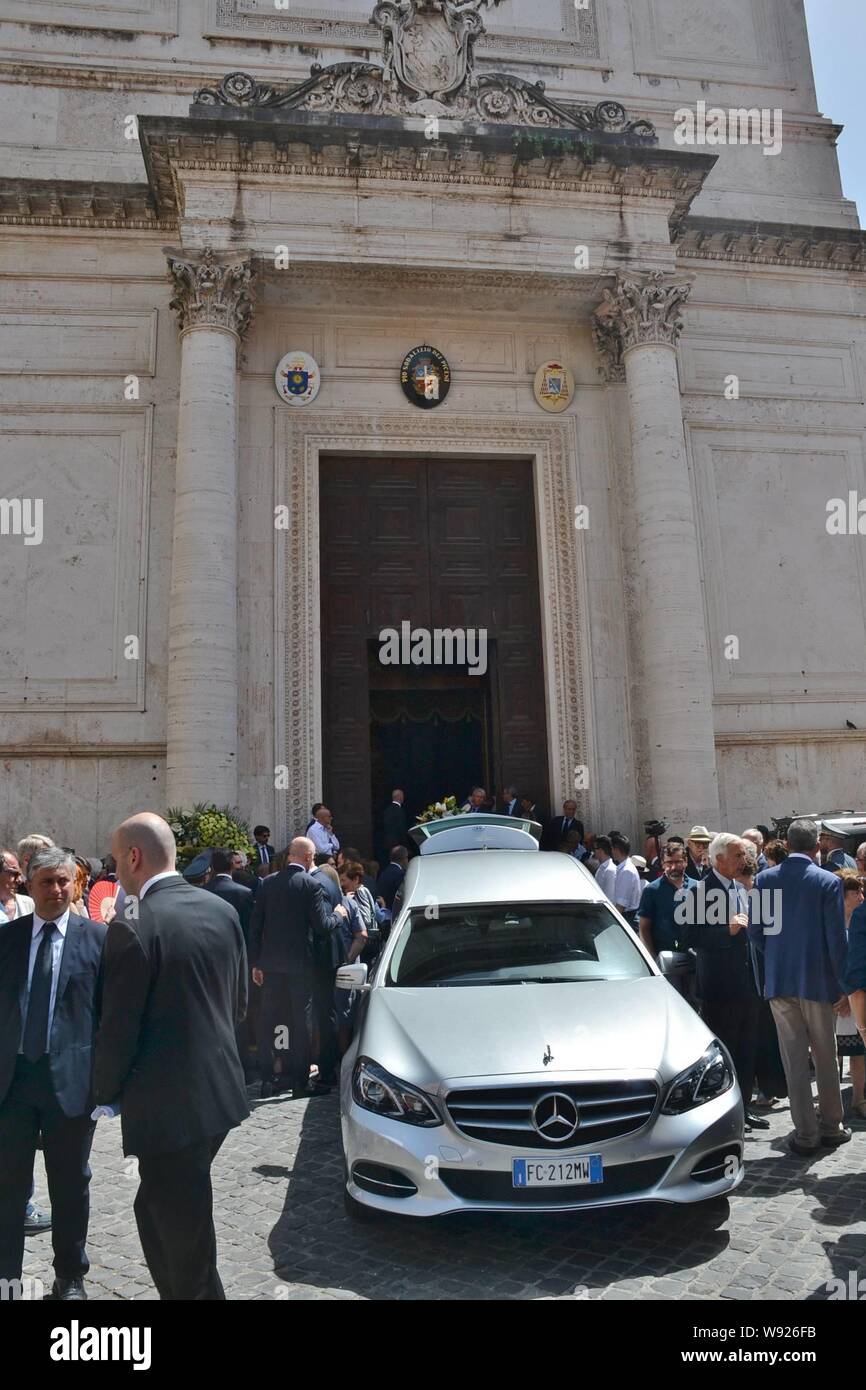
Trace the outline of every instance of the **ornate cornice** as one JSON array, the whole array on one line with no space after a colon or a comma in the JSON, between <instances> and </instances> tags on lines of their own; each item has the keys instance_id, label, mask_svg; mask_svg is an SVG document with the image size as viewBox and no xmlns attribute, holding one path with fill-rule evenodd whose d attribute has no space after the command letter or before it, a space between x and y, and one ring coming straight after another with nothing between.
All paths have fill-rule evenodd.
<instances>
[{"instance_id":1,"label":"ornate cornice","mask_svg":"<svg viewBox=\"0 0 866 1390\"><path fill-rule=\"evenodd\" d=\"M429 184L455 184L493 188L582 193L633 199L668 199L672 226L687 213L716 160L716 156L643 145L621 135L441 121L437 139L426 137L423 118L354 117L343 114L226 107L203 107L195 117L142 117L139 123L142 147L155 202L162 215L177 214L178 185L186 171L268 176L274 178L302 177Z\"/></svg>"},{"instance_id":2,"label":"ornate cornice","mask_svg":"<svg viewBox=\"0 0 866 1390\"><path fill-rule=\"evenodd\" d=\"M343 63L323 67L313 64L310 78L294 87L282 89L260 82L244 72L231 72L215 87L202 88L194 94L193 108L230 107L254 110L312 111L375 116L436 115L451 120L497 123L551 130L559 129L627 136L639 144L657 144L655 127L645 119L630 120L624 106L614 101L604 101L593 107L554 101L546 95L544 82L530 82L512 74L484 73L447 101L409 99L406 89L389 83L383 66L367 62Z\"/></svg>"},{"instance_id":3,"label":"ornate cornice","mask_svg":"<svg viewBox=\"0 0 866 1390\"><path fill-rule=\"evenodd\" d=\"M252 264L249 256L226 256L218 260L215 251L209 248L194 258L187 258L166 249L169 268L175 291L169 307L177 311L179 331L204 326L224 329L233 333L242 340L249 326L253 313Z\"/></svg>"},{"instance_id":4,"label":"ornate cornice","mask_svg":"<svg viewBox=\"0 0 866 1390\"><path fill-rule=\"evenodd\" d=\"M688 216L680 224L676 241L677 255L682 258L805 268L849 272L863 272L866 268L866 232L855 229L755 222L738 222L727 219L705 218Z\"/></svg>"},{"instance_id":5,"label":"ornate cornice","mask_svg":"<svg viewBox=\"0 0 866 1390\"><path fill-rule=\"evenodd\" d=\"M7 225L99 228L104 229L171 230L177 223L172 209L164 218L158 214L148 185L50 179L2 179L0 183L0 224Z\"/></svg>"},{"instance_id":6,"label":"ornate cornice","mask_svg":"<svg viewBox=\"0 0 866 1390\"><path fill-rule=\"evenodd\" d=\"M654 271L644 275L618 273L615 288L604 290L601 304L593 316L593 337L601 359L603 373L610 382L624 380L624 357L631 348L648 344L659 344L675 348L683 328L682 306L691 292L691 283L683 280L674 280L663 271Z\"/></svg>"}]
</instances>

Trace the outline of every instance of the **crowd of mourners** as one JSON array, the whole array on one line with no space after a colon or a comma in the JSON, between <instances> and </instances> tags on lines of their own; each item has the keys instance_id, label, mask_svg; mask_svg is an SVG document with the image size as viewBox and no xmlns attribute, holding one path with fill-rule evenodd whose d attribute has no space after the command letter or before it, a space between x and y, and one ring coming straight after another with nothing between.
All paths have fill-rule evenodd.
<instances>
[{"instance_id":1,"label":"crowd of mourners","mask_svg":"<svg viewBox=\"0 0 866 1390\"><path fill-rule=\"evenodd\" d=\"M342 843L330 809L316 802L304 830L278 851L265 824L255 826L253 854L220 847L201 853L179 874L172 830L161 817L142 812L117 827L104 860L88 860L36 833L0 853L0 1282L20 1281L25 1235L52 1229L56 1299L86 1298L89 1153L96 1121L121 1116L124 1152L138 1156L140 1185L134 1209L146 1261L162 1298L223 1298L216 1263L209 1167L228 1131L249 1113L247 1088L254 1083L262 1097L312 1098L330 1093L351 1037L357 992L335 986L335 972L345 965L374 964L398 909L413 844L402 789L395 789L376 830L376 859ZM767 1115L787 1097L793 1128L787 1144L794 1155L815 1156L851 1141L853 1123L866 1120L864 1061L866 1037L866 842L849 850L833 824L795 819L782 838L760 824L737 834L694 825L686 835L649 836L640 856L622 831L587 832L571 799L554 818L510 785L496 799L474 786L460 810L470 815L494 812L530 823L543 851L572 856L635 932L664 974L729 1051L743 1099L747 1130L768 1129ZM53 1208L51 1215L34 1204L33 1168L37 1142L43 1150ZM851 1107L845 1114L842 1085L847 1064Z\"/></svg>"}]
</instances>

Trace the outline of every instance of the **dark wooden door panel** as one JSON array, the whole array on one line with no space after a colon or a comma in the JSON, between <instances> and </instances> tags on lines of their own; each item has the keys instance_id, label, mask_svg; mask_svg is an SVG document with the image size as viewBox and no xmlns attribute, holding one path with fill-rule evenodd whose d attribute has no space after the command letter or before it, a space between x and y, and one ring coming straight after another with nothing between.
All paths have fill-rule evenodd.
<instances>
[{"instance_id":1,"label":"dark wooden door panel","mask_svg":"<svg viewBox=\"0 0 866 1390\"><path fill-rule=\"evenodd\" d=\"M323 798L331 806L340 838L367 851L373 840L370 732L370 647L377 648L381 630L409 622L413 628L486 628L489 670L480 680L488 692L494 720L490 740L496 789L507 779L529 790L541 803L547 800L547 748L532 466L521 461L440 459L408 460L384 457L366 460L324 459L320 474L321 596L323 724ZM411 691L443 679L442 667L430 672L409 667L389 672L388 681ZM383 770L376 768L377 791ZM469 788L452 789L460 796Z\"/></svg>"}]
</instances>

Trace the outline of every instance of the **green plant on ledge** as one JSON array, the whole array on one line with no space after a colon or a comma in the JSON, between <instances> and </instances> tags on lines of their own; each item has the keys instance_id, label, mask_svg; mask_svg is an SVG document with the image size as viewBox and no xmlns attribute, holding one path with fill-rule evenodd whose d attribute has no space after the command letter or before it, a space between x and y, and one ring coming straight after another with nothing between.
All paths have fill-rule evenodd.
<instances>
[{"instance_id":1,"label":"green plant on ledge","mask_svg":"<svg viewBox=\"0 0 866 1390\"><path fill-rule=\"evenodd\" d=\"M189 810L174 808L167 810L166 819L176 839L178 868L182 870L204 849L222 847L242 852L251 857L255 854L249 827L240 817L234 808L225 807L221 808L211 803L198 803Z\"/></svg>"}]
</instances>

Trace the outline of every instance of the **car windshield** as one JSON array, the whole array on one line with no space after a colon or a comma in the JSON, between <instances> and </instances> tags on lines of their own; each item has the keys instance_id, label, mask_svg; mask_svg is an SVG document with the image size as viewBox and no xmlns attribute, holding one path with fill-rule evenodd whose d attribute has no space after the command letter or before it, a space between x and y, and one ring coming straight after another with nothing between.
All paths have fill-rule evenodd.
<instances>
[{"instance_id":1,"label":"car windshield","mask_svg":"<svg viewBox=\"0 0 866 1390\"><path fill-rule=\"evenodd\" d=\"M403 927L390 960L386 984L404 987L510 985L632 979L651 975L650 968L624 928L604 903L517 904L512 906L501 904L440 907L434 919L429 907L413 910Z\"/></svg>"}]
</instances>

